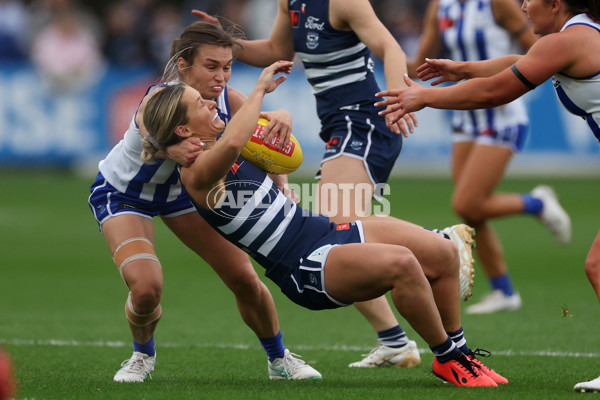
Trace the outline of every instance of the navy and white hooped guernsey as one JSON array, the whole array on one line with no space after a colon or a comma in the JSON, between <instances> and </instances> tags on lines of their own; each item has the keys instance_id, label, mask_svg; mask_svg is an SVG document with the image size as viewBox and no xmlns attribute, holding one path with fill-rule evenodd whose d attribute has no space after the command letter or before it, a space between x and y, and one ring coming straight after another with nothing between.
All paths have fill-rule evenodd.
<instances>
[{"instance_id":1,"label":"navy and white hooped guernsey","mask_svg":"<svg viewBox=\"0 0 600 400\"><path fill-rule=\"evenodd\" d=\"M144 163L140 157L142 152L141 135L135 120L137 112L132 118L128 129L121 140L99 164L100 173L111 185L126 196L156 203L161 203L175 201L187 196L179 177L178 164L174 161L167 159L156 159L156 163L148 164ZM218 107L218 113L222 120L227 123L231 119L226 88L216 100ZM158 84L148 88L146 95L150 93L158 87L165 84Z\"/></svg>"},{"instance_id":2,"label":"navy and white hooped guernsey","mask_svg":"<svg viewBox=\"0 0 600 400\"><path fill-rule=\"evenodd\" d=\"M284 195L264 171L240 156L227 175L225 185L226 193L219 206L212 209L206 209L192 201L203 218L229 241L241 248L266 269L266 276L278 283L287 278L284 271L278 272L272 267L282 265L293 268L311 246L318 242L321 237L335 228L335 224L331 223L328 217L303 210Z\"/></svg>"},{"instance_id":3,"label":"navy and white hooped guernsey","mask_svg":"<svg viewBox=\"0 0 600 400\"><path fill-rule=\"evenodd\" d=\"M316 99L318 116L322 119L328 114L339 110L345 107L352 107L356 109L364 107L371 109L373 103L378 99L373 95L380 91L373 72L373 63L370 50L360 40L354 32L337 30L332 27L328 19L329 7L329 0L288 0L288 7L292 28L294 50L304 65L306 77L311 86Z\"/></svg>"},{"instance_id":4,"label":"navy and white hooped guernsey","mask_svg":"<svg viewBox=\"0 0 600 400\"><path fill-rule=\"evenodd\" d=\"M449 58L456 61L476 61L490 59L521 52L518 42L502 27L495 20L491 6L491 0L440 0L437 17L438 27L445 47L449 52ZM453 125L455 131L464 132L468 134L464 140L471 140L468 136L472 137L479 136L478 141L486 142L486 136L489 136L489 144L511 143L514 151L519 151L524 143L524 133L518 131L526 129L529 122L524 101L519 98L512 102L500 107L476 110L453 110ZM461 140L460 135L455 135L454 140Z\"/></svg>"},{"instance_id":5,"label":"navy and white hooped guernsey","mask_svg":"<svg viewBox=\"0 0 600 400\"><path fill-rule=\"evenodd\" d=\"M220 234L246 252L266 270L265 275L280 287L283 293L292 301L306 308L317 310L347 306L331 297L325 288L324 268L330 250L337 245L364 242L364 238L361 221L338 225L331 222L327 216L313 213L296 205L282 193L264 171L240 156L227 174L224 187L216 188L206 196L219 198L218 204L211 209L202 207L192 199L193 203L201 216Z\"/></svg>"},{"instance_id":6,"label":"navy and white hooped guernsey","mask_svg":"<svg viewBox=\"0 0 600 400\"><path fill-rule=\"evenodd\" d=\"M559 73L553 76L553 84L559 100L564 107L571 113L580 116L584 118L598 141L600 141L600 70L598 72L588 77L578 78ZM600 34L600 25L592 20L585 14L578 14L570 19L562 28L561 32L570 26L575 25L586 25L596 29ZM600 36L596 39L600 40Z\"/></svg>"}]
</instances>

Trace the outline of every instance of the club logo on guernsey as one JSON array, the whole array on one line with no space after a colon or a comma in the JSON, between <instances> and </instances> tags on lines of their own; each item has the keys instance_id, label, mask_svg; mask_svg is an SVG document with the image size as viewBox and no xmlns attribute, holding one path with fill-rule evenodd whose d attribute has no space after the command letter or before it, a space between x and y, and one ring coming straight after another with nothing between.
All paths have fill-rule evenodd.
<instances>
[{"instance_id":1,"label":"club logo on guernsey","mask_svg":"<svg viewBox=\"0 0 600 400\"><path fill-rule=\"evenodd\" d=\"M316 33L308 33L307 36L307 40L306 44L307 48L313 50L317 48L319 44L319 35Z\"/></svg>"},{"instance_id":2,"label":"club logo on guernsey","mask_svg":"<svg viewBox=\"0 0 600 400\"><path fill-rule=\"evenodd\" d=\"M214 187L207 195L208 204L215 204L210 209L217 214L226 218L234 218L243 212L245 219L249 220L261 218L269 209L270 206L278 196L278 190L271 187L267 189L258 182L250 180L239 180L231 182L227 182L222 186Z\"/></svg>"}]
</instances>

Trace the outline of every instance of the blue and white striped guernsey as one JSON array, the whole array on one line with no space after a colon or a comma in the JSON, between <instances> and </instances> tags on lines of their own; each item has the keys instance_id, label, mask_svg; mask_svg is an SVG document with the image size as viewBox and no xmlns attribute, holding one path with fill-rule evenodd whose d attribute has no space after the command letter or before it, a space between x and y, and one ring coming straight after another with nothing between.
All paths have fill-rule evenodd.
<instances>
[{"instance_id":1,"label":"blue and white striped guernsey","mask_svg":"<svg viewBox=\"0 0 600 400\"><path fill-rule=\"evenodd\" d=\"M303 63L307 79L316 98L318 115L321 119L326 115L345 107L352 107L356 108L362 106L372 108L372 104L377 100L374 95L379 89L373 73L373 62L370 51L352 31L340 31L333 28L328 21L329 0L288 0L288 8L292 26L293 44L296 54Z\"/></svg>"},{"instance_id":2,"label":"blue and white striped guernsey","mask_svg":"<svg viewBox=\"0 0 600 400\"><path fill-rule=\"evenodd\" d=\"M140 159L142 148L140 130L135 121L136 115L134 115L127 130L122 139L99 164L99 170L107 181L119 191L131 197L159 203L170 202L183 197L188 197L181 183L176 161L158 159L152 164L146 164ZM227 123L231 117L228 103L227 87L216 100L220 117ZM162 84L150 86L146 95Z\"/></svg>"},{"instance_id":3,"label":"blue and white striped guernsey","mask_svg":"<svg viewBox=\"0 0 600 400\"><path fill-rule=\"evenodd\" d=\"M437 18L440 33L449 58L456 61L476 61L489 59L522 52L518 43L506 30L495 21L491 6L491 0L440 0ZM518 134L518 127L527 125L529 121L523 99L518 99L503 106L489 109L462 111L453 111L453 127L464 132L472 133L509 136Z\"/></svg>"},{"instance_id":4,"label":"blue and white striped guernsey","mask_svg":"<svg viewBox=\"0 0 600 400\"><path fill-rule=\"evenodd\" d=\"M561 74L557 74L552 77L557 95L561 103L568 111L585 119L598 141L600 141L600 70L598 72L590 76L582 78L576 78ZM563 27L561 31L572 25L583 24L592 27L600 32L600 24L593 21L585 14L578 14L570 19Z\"/></svg>"}]
</instances>

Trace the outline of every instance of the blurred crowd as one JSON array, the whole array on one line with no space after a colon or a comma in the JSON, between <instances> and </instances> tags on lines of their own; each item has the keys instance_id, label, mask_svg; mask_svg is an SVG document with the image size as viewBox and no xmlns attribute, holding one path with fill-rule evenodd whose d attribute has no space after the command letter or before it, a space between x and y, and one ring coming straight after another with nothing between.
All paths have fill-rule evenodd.
<instances>
[{"instance_id":1,"label":"blurred crowd","mask_svg":"<svg viewBox=\"0 0 600 400\"><path fill-rule=\"evenodd\" d=\"M107 65L119 68L152 67L159 73L168 59L171 41L180 34L184 27L196 19L189 10L199 9L239 24L250 39L268 37L277 8L277 0L186 0L166 2L155 0L0 0L0 65L31 61L45 82L57 90L67 90L82 86L94 80ZM372 0L372 4L381 19L409 56L413 53L418 42L426 0Z\"/></svg>"}]
</instances>

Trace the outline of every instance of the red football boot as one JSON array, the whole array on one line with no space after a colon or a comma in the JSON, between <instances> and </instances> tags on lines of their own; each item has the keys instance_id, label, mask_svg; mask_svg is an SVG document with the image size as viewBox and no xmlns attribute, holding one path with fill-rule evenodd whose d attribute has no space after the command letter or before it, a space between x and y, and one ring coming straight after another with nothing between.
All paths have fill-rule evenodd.
<instances>
[{"instance_id":1,"label":"red football boot","mask_svg":"<svg viewBox=\"0 0 600 400\"><path fill-rule=\"evenodd\" d=\"M488 376L498 384L508 384L508 379L502 376L493 370L484 365L476 356L488 357L492 354L489 351L481 349L477 349L467 356L468 359L478 367L482 372Z\"/></svg>"},{"instance_id":2,"label":"red football boot","mask_svg":"<svg viewBox=\"0 0 600 400\"><path fill-rule=\"evenodd\" d=\"M440 363L436 357L434 357L433 366L433 373L438 377L446 382L450 382L457 386L474 387L496 387L497 385L494 381L483 372L462 353L457 359L454 359L444 363Z\"/></svg>"}]
</instances>

